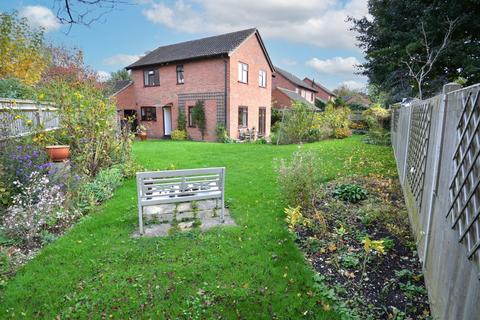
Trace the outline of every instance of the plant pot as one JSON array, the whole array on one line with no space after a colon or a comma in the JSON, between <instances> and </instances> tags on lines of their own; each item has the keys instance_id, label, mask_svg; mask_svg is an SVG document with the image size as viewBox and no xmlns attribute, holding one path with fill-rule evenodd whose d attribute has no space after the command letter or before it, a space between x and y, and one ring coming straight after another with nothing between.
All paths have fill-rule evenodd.
<instances>
[{"instance_id":1,"label":"plant pot","mask_svg":"<svg viewBox=\"0 0 480 320\"><path fill-rule=\"evenodd\" d=\"M48 146L46 147L46 151L50 158L52 162L62 162L68 159L70 154L70 146L66 145L51 145L53 146Z\"/></svg>"},{"instance_id":2,"label":"plant pot","mask_svg":"<svg viewBox=\"0 0 480 320\"><path fill-rule=\"evenodd\" d=\"M142 141L147 140L147 133L145 132L141 132L140 131L139 136Z\"/></svg>"}]
</instances>

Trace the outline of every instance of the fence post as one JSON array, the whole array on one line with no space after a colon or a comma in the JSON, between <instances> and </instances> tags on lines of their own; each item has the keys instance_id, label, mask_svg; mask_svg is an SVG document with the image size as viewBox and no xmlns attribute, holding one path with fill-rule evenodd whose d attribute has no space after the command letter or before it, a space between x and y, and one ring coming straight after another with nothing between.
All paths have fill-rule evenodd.
<instances>
[{"instance_id":1,"label":"fence post","mask_svg":"<svg viewBox=\"0 0 480 320\"><path fill-rule=\"evenodd\" d=\"M423 256L423 267L425 269L428 255L428 250L430 241L431 225L433 214L435 208L434 203L434 199L437 195L438 187L439 171L443 146L444 126L446 120L447 96L448 93L461 88L461 85L454 83L449 83L444 85L442 95L441 102L439 105L439 123L435 135L437 138L434 150L434 164L432 175L433 179L432 181L427 213L427 224L425 234L425 240Z\"/></svg>"},{"instance_id":2,"label":"fence post","mask_svg":"<svg viewBox=\"0 0 480 320\"><path fill-rule=\"evenodd\" d=\"M408 107L409 108L408 115L408 119L407 121L408 125L406 134L405 153L404 163L402 176L402 180L401 182L403 186L405 186L405 182L407 171L407 165L408 155L409 143L411 127L411 116L413 107L411 103Z\"/></svg>"}]
</instances>

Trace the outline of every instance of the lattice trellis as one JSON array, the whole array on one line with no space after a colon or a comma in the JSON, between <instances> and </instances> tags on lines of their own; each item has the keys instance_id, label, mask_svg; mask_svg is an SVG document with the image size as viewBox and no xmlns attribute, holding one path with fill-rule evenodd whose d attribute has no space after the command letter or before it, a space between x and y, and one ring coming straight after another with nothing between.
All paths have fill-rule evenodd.
<instances>
[{"instance_id":1,"label":"lattice trellis","mask_svg":"<svg viewBox=\"0 0 480 320\"><path fill-rule=\"evenodd\" d=\"M468 258L473 260L480 265L480 221L479 217L480 213L480 134L479 130L480 120L480 111L479 90L466 92L463 96L462 101L463 111L461 115L456 129L458 143L453 156L453 160L455 167L454 175L450 184L450 206L446 216L451 218L452 228L457 230L459 234L459 241L466 244L468 252Z\"/></svg>"},{"instance_id":2,"label":"lattice trellis","mask_svg":"<svg viewBox=\"0 0 480 320\"><path fill-rule=\"evenodd\" d=\"M416 202L418 208L420 209L422 205L425 174L429 142L431 121L431 105L427 102L424 103L413 105L412 110L410 128L410 134L408 144L407 171L407 180Z\"/></svg>"}]
</instances>

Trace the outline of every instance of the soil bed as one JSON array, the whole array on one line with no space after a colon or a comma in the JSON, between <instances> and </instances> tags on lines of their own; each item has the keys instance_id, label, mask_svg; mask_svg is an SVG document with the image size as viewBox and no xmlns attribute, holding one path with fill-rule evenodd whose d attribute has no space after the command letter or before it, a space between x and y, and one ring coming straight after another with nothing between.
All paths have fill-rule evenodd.
<instances>
[{"instance_id":1,"label":"soil bed","mask_svg":"<svg viewBox=\"0 0 480 320\"><path fill-rule=\"evenodd\" d=\"M397 181L376 176L370 176L333 181L324 185L321 199L315 205L317 211L309 223L300 224L296 229L297 242L304 252L315 270L322 276L322 280L328 287L333 288L337 297L361 319L426 319L430 315L427 295L414 241L410 234L408 216L401 191ZM347 202L334 197L335 188L342 184L356 184L368 192L367 199L356 203Z\"/></svg>"}]
</instances>

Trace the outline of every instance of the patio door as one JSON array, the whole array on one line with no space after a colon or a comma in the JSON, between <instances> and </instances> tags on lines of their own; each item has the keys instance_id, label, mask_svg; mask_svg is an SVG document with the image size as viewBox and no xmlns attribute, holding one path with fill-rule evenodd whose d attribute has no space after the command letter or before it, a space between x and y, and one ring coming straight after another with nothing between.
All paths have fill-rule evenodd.
<instances>
[{"instance_id":1,"label":"patio door","mask_svg":"<svg viewBox=\"0 0 480 320\"><path fill-rule=\"evenodd\" d=\"M259 110L259 114L258 121L259 119L258 128L258 136L262 137L265 136L266 126L266 108L264 107L260 107Z\"/></svg>"},{"instance_id":2,"label":"patio door","mask_svg":"<svg viewBox=\"0 0 480 320\"><path fill-rule=\"evenodd\" d=\"M169 136L171 135L172 127L172 114L171 107L169 106L164 106L163 109L163 122L164 132L164 136Z\"/></svg>"}]
</instances>

